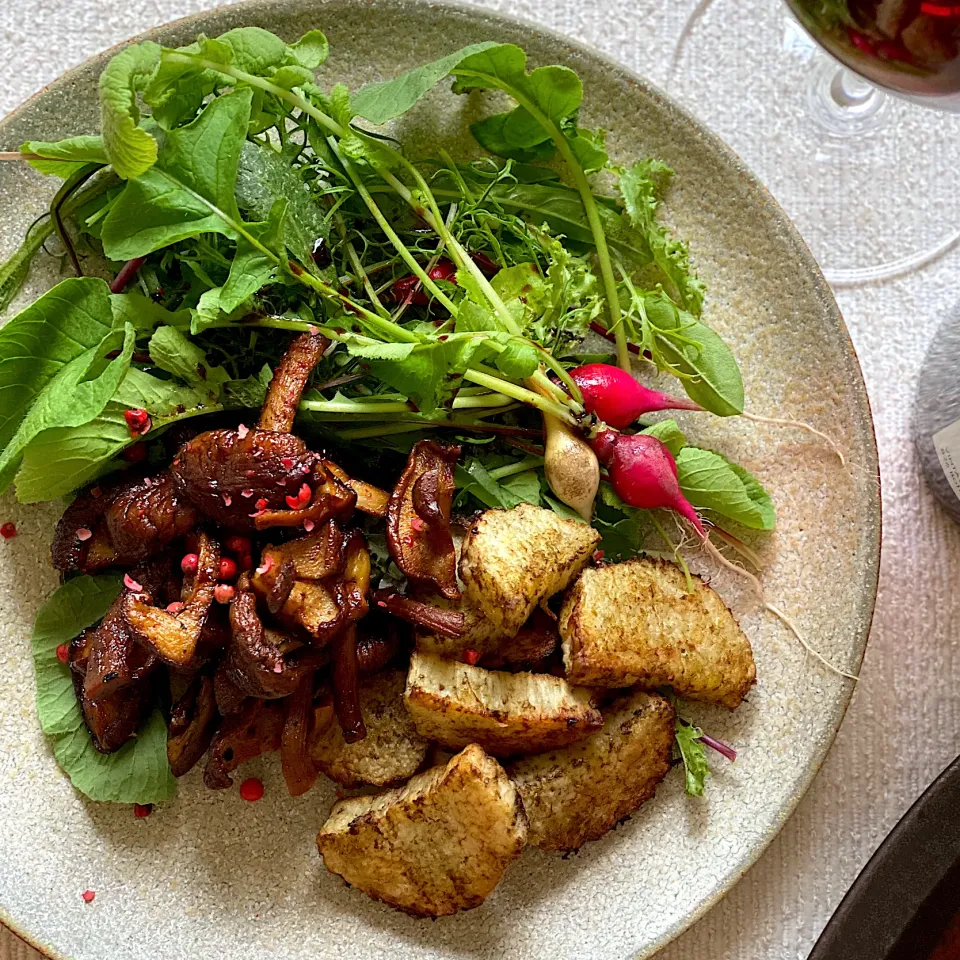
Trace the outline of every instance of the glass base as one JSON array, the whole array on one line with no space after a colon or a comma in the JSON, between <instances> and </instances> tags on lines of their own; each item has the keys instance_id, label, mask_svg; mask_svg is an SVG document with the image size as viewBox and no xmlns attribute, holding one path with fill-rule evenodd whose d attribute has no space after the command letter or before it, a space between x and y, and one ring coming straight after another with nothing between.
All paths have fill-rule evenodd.
<instances>
[{"instance_id":1,"label":"glass base","mask_svg":"<svg viewBox=\"0 0 960 960\"><path fill-rule=\"evenodd\" d=\"M902 101L872 86L822 51L780 4L767 0L701 0L679 30L667 90L701 117L751 166L790 215L832 284L840 286L880 280L917 269L960 242L960 195L954 177L956 144L960 143L960 118ZM697 104L715 103L718 88L729 91L729 104L702 115ZM750 30L746 42L736 31Z\"/></svg>"}]
</instances>

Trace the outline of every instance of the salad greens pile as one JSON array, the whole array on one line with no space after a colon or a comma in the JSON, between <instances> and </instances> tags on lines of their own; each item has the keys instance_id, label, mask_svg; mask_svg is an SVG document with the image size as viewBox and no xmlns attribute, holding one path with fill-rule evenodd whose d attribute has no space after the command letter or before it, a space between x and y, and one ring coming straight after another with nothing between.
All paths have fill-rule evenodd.
<instances>
[{"instance_id":1,"label":"salad greens pile","mask_svg":"<svg viewBox=\"0 0 960 960\"><path fill-rule=\"evenodd\" d=\"M116 54L100 78L101 134L22 145L18 158L62 181L46 218L32 225L20 249L0 269L0 311L9 306L47 242L56 234L74 275L61 282L0 328L0 493L13 484L22 503L61 498L105 474L128 466L129 448L141 443L123 414L141 408L151 416L150 441L188 417L259 408L274 365L295 332L320 331L333 342L302 401L296 431L312 443L354 453L360 472L403 457L415 441L431 434L463 444L456 504L465 509L533 503L576 517L552 495L543 475L541 412L576 426L585 414L569 368L613 356L627 370L633 353L679 381L688 396L717 417L743 414L744 387L734 354L701 317L705 292L691 265L687 247L662 224L657 213L673 172L657 159L619 167L605 152L603 132L578 125L583 88L575 72L557 65L528 70L524 51L510 44L477 43L400 76L355 90L317 85L314 71L329 55L325 36L313 30L292 44L252 26L170 50L148 40ZM769 531L776 521L770 498L753 476L718 453L691 446L675 421L647 426L675 455L681 491L709 519ZM511 107L472 124L479 159L455 159L438 146L435 155L412 157L386 128L445 80L456 94ZM112 588L98 578L63 587L33 639L39 670L59 642L103 612ZM654 513L630 508L603 482L594 521L609 557L633 557L664 529ZM75 749L76 707L62 689L41 689L41 714L61 753Z\"/></svg>"}]
</instances>

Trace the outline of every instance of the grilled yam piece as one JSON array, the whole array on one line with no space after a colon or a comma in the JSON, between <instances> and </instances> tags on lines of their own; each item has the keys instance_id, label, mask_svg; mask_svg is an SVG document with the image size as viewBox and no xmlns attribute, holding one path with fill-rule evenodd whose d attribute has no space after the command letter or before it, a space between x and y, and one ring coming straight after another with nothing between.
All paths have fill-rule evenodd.
<instances>
[{"instance_id":1,"label":"grilled yam piece","mask_svg":"<svg viewBox=\"0 0 960 960\"><path fill-rule=\"evenodd\" d=\"M718 594L696 577L693 592L688 594L685 575L677 566L662 560L640 559L584 571L565 597L559 619L567 678L574 684L619 688L636 685L651 689L669 685L679 696L737 708L755 681L756 671L749 641Z\"/></svg>"},{"instance_id":2,"label":"grilled yam piece","mask_svg":"<svg viewBox=\"0 0 960 960\"><path fill-rule=\"evenodd\" d=\"M99 483L82 492L63 514L57 526L51 550L53 565L62 573L74 570L88 572L114 565L132 565L152 557L173 541L189 532L196 525L196 513L177 491L168 470L155 477L127 476L111 484ZM91 536L81 540L78 531L91 531Z\"/></svg>"},{"instance_id":3,"label":"grilled yam piece","mask_svg":"<svg viewBox=\"0 0 960 960\"><path fill-rule=\"evenodd\" d=\"M233 784L230 774L241 764L263 754L280 750L284 721L284 708L281 701L266 701L248 698L240 710L225 718L213 739L204 773L204 783L210 789L227 789Z\"/></svg>"},{"instance_id":4,"label":"grilled yam piece","mask_svg":"<svg viewBox=\"0 0 960 960\"><path fill-rule=\"evenodd\" d=\"M424 765L429 745L427 740L419 735L404 704L403 695L407 675L402 670L390 669L362 679L359 684L359 705L366 732L365 738L355 743L345 742L339 723L334 723L318 732L311 746L311 755L320 771L343 786L351 788L364 785L391 786L406 781Z\"/></svg>"},{"instance_id":5,"label":"grilled yam piece","mask_svg":"<svg viewBox=\"0 0 960 960\"><path fill-rule=\"evenodd\" d=\"M565 588L588 562L600 539L600 534L591 527L579 521L563 519L552 511L524 503L511 510L489 510L482 514L469 529L463 543L459 567L468 603L493 624L498 638L514 637L539 604Z\"/></svg>"},{"instance_id":6,"label":"grilled yam piece","mask_svg":"<svg viewBox=\"0 0 960 960\"><path fill-rule=\"evenodd\" d=\"M654 795L656 787L669 770L675 719L674 709L666 699L653 693L633 692L617 700L606 710L603 728L586 739L563 749L521 759L509 764L507 769L522 798L530 825L529 842L546 850L563 851L576 850L586 842L600 838Z\"/></svg>"},{"instance_id":7,"label":"grilled yam piece","mask_svg":"<svg viewBox=\"0 0 960 960\"><path fill-rule=\"evenodd\" d=\"M312 675L319 662L311 649L292 637L276 631L265 630L257 609L255 595L246 588L245 575L238 583L238 591L230 605L231 639L223 661L225 674L234 687L246 695L266 699L282 698L292 694L306 674Z\"/></svg>"},{"instance_id":8,"label":"grilled yam piece","mask_svg":"<svg viewBox=\"0 0 960 960\"><path fill-rule=\"evenodd\" d=\"M457 558L450 524L450 515L454 490L454 471L460 452L460 446L446 446L431 440L423 440L416 443L410 453L405 469L390 498L387 510L387 543L393 560L412 582L432 585L448 600L459 600L456 569Z\"/></svg>"},{"instance_id":9,"label":"grilled yam piece","mask_svg":"<svg viewBox=\"0 0 960 960\"><path fill-rule=\"evenodd\" d=\"M509 864L519 856L526 842L527 822L515 788L498 763L473 744L445 764L414 777L403 787L374 796L355 797L336 803L317 837L318 848L327 868L374 898L416 916L443 916L479 906L493 890Z\"/></svg>"},{"instance_id":10,"label":"grilled yam piece","mask_svg":"<svg viewBox=\"0 0 960 960\"><path fill-rule=\"evenodd\" d=\"M184 607L177 613L170 613L165 609L151 605L152 596L149 592L127 592L121 598L123 614L137 641L158 655L160 659L174 667L185 668L196 664L196 655L201 635L212 605L219 572L220 554L219 545L205 533L200 533L198 541L198 566L196 572L185 578L182 595Z\"/></svg>"},{"instance_id":11,"label":"grilled yam piece","mask_svg":"<svg viewBox=\"0 0 960 960\"><path fill-rule=\"evenodd\" d=\"M196 676L184 694L172 708L168 730L167 752L168 762L174 776L181 777L191 770L206 752L210 745L220 719L215 700L213 676L209 673L201 673Z\"/></svg>"},{"instance_id":12,"label":"grilled yam piece","mask_svg":"<svg viewBox=\"0 0 960 960\"><path fill-rule=\"evenodd\" d=\"M411 659L405 695L406 705L420 734L449 748L458 749L475 742L494 756L509 756L553 749L582 739L602 726L602 716L591 702L590 691L574 688L561 678L538 674L497 672L416 652Z\"/></svg>"},{"instance_id":13,"label":"grilled yam piece","mask_svg":"<svg viewBox=\"0 0 960 960\"><path fill-rule=\"evenodd\" d=\"M135 733L152 709L153 693L152 675L148 673L100 697L95 702L85 695L84 682L93 646L99 642L98 628L92 628L85 631L72 641L68 650L68 663L71 669L74 688L84 721L90 732L93 745L98 752L106 754L114 752L124 745Z\"/></svg>"}]
</instances>

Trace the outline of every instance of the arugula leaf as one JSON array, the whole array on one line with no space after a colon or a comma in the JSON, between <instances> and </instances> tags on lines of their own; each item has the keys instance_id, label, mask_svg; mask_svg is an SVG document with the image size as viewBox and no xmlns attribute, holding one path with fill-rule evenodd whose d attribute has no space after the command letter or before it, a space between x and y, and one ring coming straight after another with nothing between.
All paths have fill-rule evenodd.
<instances>
[{"instance_id":1,"label":"arugula leaf","mask_svg":"<svg viewBox=\"0 0 960 960\"><path fill-rule=\"evenodd\" d=\"M384 124L404 114L459 64L472 55L497 45L489 41L467 46L442 58L414 69L398 77L385 81L369 84L361 88L352 99L353 114L377 124Z\"/></svg>"},{"instance_id":2,"label":"arugula leaf","mask_svg":"<svg viewBox=\"0 0 960 960\"><path fill-rule=\"evenodd\" d=\"M274 277L277 267L276 262L266 255L245 236L238 240L236 253L232 262L227 280L221 290L219 300L220 309L227 313L234 311ZM284 234L287 206L287 200L278 197L265 222L245 224L245 231L251 238L271 250L285 250Z\"/></svg>"},{"instance_id":3,"label":"arugula leaf","mask_svg":"<svg viewBox=\"0 0 960 960\"><path fill-rule=\"evenodd\" d=\"M697 279L690 265L686 243L670 236L666 228L656 219L663 191L673 174L673 170L659 160L648 159L636 163L620 175L619 186L627 213L634 227L645 236L654 261L679 294L681 305L694 316L700 316L705 290L703 283Z\"/></svg>"},{"instance_id":4,"label":"arugula leaf","mask_svg":"<svg viewBox=\"0 0 960 960\"><path fill-rule=\"evenodd\" d=\"M127 373L116 394L98 417L86 424L72 428L55 428L44 431L27 446L22 465L15 481L18 500L23 503L51 500L69 493L108 470L124 448L137 441L130 433L123 414L129 408L144 408L151 414L154 430L180 419L221 410L223 405L210 402L208 395L149 375L132 367Z\"/></svg>"},{"instance_id":5,"label":"arugula leaf","mask_svg":"<svg viewBox=\"0 0 960 960\"><path fill-rule=\"evenodd\" d=\"M167 756L168 728L161 712L156 709L135 737L114 753L105 756L96 750L85 727L80 727L54 742L54 754L59 764L69 776L75 788L94 801L105 802L150 804L171 799L176 793L176 780L169 767Z\"/></svg>"},{"instance_id":6,"label":"arugula leaf","mask_svg":"<svg viewBox=\"0 0 960 960\"><path fill-rule=\"evenodd\" d=\"M298 172L276 151L270 147L246 141L241 148L236 184L236 197L239 207L248 218L255 221L268 221L275 202L281 199L287 203L287 215L284 235L287 247L298 261L308 267L314 265L311 256L316 241L329 237L329 223Z\"/></svg>"},{"instance_id":7,"label":"arugula leaf","mask_svg":"<svg viewBox=\"0 0 960 960\"><path fill-rule=\"evenodd\" d=\"M103 224L102 237L105 253L110 259L122 261L145 255L176 242L205 233L219 233L236 240L240 216L235 197L235 187L240 150L245 139L251 111L252 95L250 88L242 88L214 99L191 124L171 131L166 137L155 166L129 182L112 207Z\"/></svg>"},{"instance_id":8,"label":"arugula leaf","mask_svg":"<svg viewBox=\"0 0 960 960\"><path fill-rule=\"evenodd\" d=\"M0 457L0 493L8 488L21 462L24 451L33 439L48 429L82 426L100 414L116 391L130 366L136 339L133 328L128 326L110 333L98 346L89 349L62 368L56 376L46 384ZM104 365L104 354L123 345L117 357Z\"/></svg>"},{"instance_id":9,"label":"arugula leaf","mask_svg":"<svg viewBox=\"0 0 960 960\"><path fill-rule=\"evenodd\" d=\"M686 438L674 419L667 419L658 422L640 431L644 434L653 436L661 441L669 450L675 459L686 444Z\"/></svg>"},{"instance_id":10,"label":"arugula leaf","mask_svg":"<svg viewBox=\"0 0 960 960\"><path fill-rule=\"evenodd\" d=\"M706 750L699 738L703 736L703 732L699 728L682 720L678 716L675 726L675 735L676 741L684 767L685 777L685 787L688 795L697 796L702 796L704 792L705 782L710 772L706 757Z\"/></svg>"},{"instance_id":11,"label":"arugula leaf","mask_svg":"<svg viewBox=\"0 0 960 960\"><path fill-rule=\"evenodd\" d=\"M127 47L111 59L101 75L99 82L101 125L104 150L116 174L124 180L142 175L155 163L158 153L157 141L147 132L138 126L140 118L136 94L145 89L160 64L161 46L151 41L146 41L141 44Z\"/></svg>"},{"instance_id":12,"label":"arugula leaf","mask_svg":"<svg viewBox=\"0 0 960 960\"><path fill-rule=\"evenodd\" d=\"M199 392L207 392L211 400L216 401L219 397L221 385L229 378L222 367L208 364L204 353L197 345L192 343L177 329L167 326L161 326L155 331L149 343L150 358L157 367L177 377Z\"/></svg>"},{"instance_id":13,"label":"arugula leaf","mask_svg":"<svg viewBox=\"0 0 960 960\"><path fill-rule=\"evenodd\" d=\"M84 135L65 139L57 142L27 141L19 147L22 153L37 155L28 161L33 168L46 175L53 175L66 179L90 163L106 165L110 162L105 150L103 138L99 136Z\"/></svg>"},{"instance_id":14,"label":"arugula leaf","mask_svg":"<svg viewBox=\"0 0 960 960\"><path fill-rule=\"evenodd\" d=\"M56 285L0 329L0 448L7 445L27 411L45 386L68 364L92 348L98 347L114 328L106 282L92 278L70 278Z\"/></svg>"},{"instance_id":15,"label":"arugula leaf","mask_svg":"<svg viewBox=\"0 0 960 960\"><path fill-rule=\"evenodd\" d=\"M176 792L176 782L169 768L166 753L167 729L161 713L157 710L136 737L114 754L103 755L96 752L84 723L68 667L60 663L56 655L57 645L69 642L84 629L102 618L122 587L119 575L80 576L61 586L42 606L37 616L31 641L36 674L38 714L44 734L55 738L54 753L59 764L78 790L93 800L126 803L153 803L169 799Z\"/></svg>"},{"instance_id":16,"label":"arugula leaf","mask_svg":"<svg viewBox=\"0 0 960 960\"><path fill-rule=\"evenodd\" d=\"M695 447L686 446L676 456L678 480L681 490L690 502L699 509L708 510L753 529L772 530L776 524L776 514L769 494L750 473L738 465L733 464L720 454Z\"/></svg>"},{"instance_id":17,"label":"arugula leaf","mask_svg":"<svg viewBox=\"0 0 960 960\"><path fill-rule=\"evenodd\" d=\"M127 293L110 295L110 303L114 319L114 325L118 328L128 324L134 328L139 335L144 335L163 325L187 329L191 318L190 311L185 309L174 312L167 310L152 299L133 290Z\"/></svg>"}]
</instances>

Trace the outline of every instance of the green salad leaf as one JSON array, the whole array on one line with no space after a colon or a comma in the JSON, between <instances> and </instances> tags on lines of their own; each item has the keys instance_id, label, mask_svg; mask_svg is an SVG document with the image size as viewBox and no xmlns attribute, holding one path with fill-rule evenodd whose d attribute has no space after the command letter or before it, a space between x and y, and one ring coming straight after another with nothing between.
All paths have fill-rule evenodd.
<instances>
[{"instance_id":1,"label":"green salad leaf","mask_svg":"<svg viewBox=\"0 0 960 960\"><path fill-rule=\"evenodd\" d=\"M684 768L686 794L693 796L703 796L706 779L710 773L706 755L706 748L700 739L703 735L703 731L678 717L675 726L675 739Z\"/></svg>"},{"instance_id":2,"label":"green salad leaf","mask_svg":"<svg viewBox=\"0 0 960 960\"><path fill-rule=\"evenodd\" d=\"M235 188L240 151L246 136L252 101L252 91L248 88L237 90L214 99L192 123L168 133L154 165L132 178L111 208L102 227L103 250L110 259L121 261L143 256L174 243L206 233L220 233L236 239L240 217L235 197Z\"/></svg>"},{"instance_id":3,"label":"green salad leaf","mask_svg":"<svg viewBox=\"0 0 960 960\"><path fill-rule=\"evenodd\" d=\"M0 448L9 443L25 415L43 389L69 364L92 350L98 349L113 332L114 323L107 284L100 279L79 278L64 280L0 328Z\"/></svg>"},{"instance_id":4,"label":"green salad leaf","mask_svg":"<svg viewBox=\"0 0 960 960\"><path fill-rule=\"evenodd\" d=\"M156 161L158 154L157 140L139 125L140 115L136 96L146 88L160 65L161 47L151 40L128 47L112 58L102 73L99 81L101 130L104 150L116 174L125 180L143 175Z\"/></svg>"},{"instance_id":5,"label":"green salad leaf","mask_svg":"<svg viewBox=\"0 0 960 960\"><path fill-rule=\"evenodd\" d=\"M27 141L20 148L21 152L34 155L29 161L30 165L43 174L52 175L67 179L92 162L106 166L110 161L105 149L103 137L92 135L82 135L55 142Z\"/></svg>"},{"instance_id":6,"label":"green salad leaf","mask_svg":"<svg viewBox=\"0 0 960 960\"><path fill-rule=\"evenodd\" d=\"M83 630L101 619L122 588L120 575L102 575L94 577L84 576L68 581L47 600L38 612L31 641L37 681L37 709L43 732L54 739L54 753L59 764L79 791L93 800L123 803L154 803L169 799L176 792L176 782L169 768L166 749L167 735L166 725L159 710L155 710L138 735L114 754L102 755L94 748L74 692L70 669L57 659L57 646L71 641Z\"/></svg>"},{"instance_id":7,"label":"green salad leaf","mask_svg":"<svg viewBox=\"0 0 960 960\"><path fill-rule=\"evenodd\" d=\"M666 419L643 429L641 433L656 437L667 447L675 459L686 444L686 438L674 419Z\"/></svg>"},{"instance_id":8,"label":"green salad leaf","mask_svg":"<svg viewBox=\"0 0 960 960\"><path fill-rule=\"evenodd\" d=\"M687 445L675 456L679 485L684 495L698 509L707 510L753 529L770 530L776 526L776 515L770 496L762 486L748 471L717 453Z\"/></svg>"}]
</instances>

